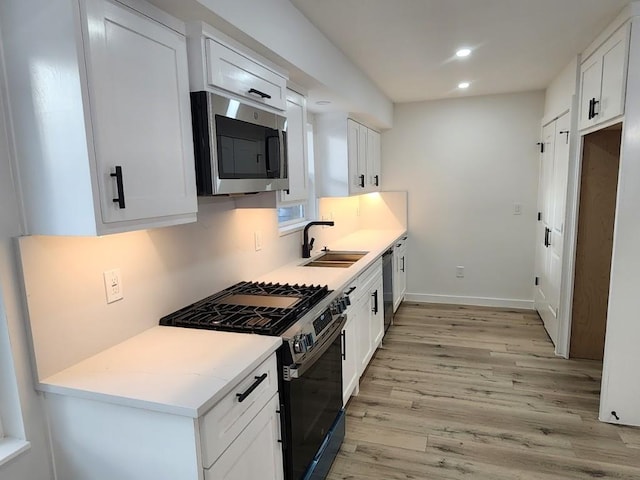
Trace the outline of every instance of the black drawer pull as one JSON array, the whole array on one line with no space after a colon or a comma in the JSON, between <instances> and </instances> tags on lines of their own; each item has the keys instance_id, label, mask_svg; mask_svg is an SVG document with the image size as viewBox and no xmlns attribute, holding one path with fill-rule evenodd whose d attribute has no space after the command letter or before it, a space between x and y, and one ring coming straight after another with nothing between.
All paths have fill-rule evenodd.
<instances>
[{"instance_id":1,"label":"black drawer pull","mask_svg":"<svg viewBox=\"0 0 640 480\"><path fill-rule=\"evenodd\" d=\"M265 93L260 91L253 88L252 88L247 92L250 94L254 94L258 95L263 98L270 99L272 98L271 95Z\"/></svg>"},{"instance_id":2,"label":"black drawer pull","mask_svg":"<svg viewBox=\"0 0 640 480\"><path fill-rule=\"evenodd\" d=\"M349 295L354 291L355 291L357 287L355 286L351 287L346 293L345 291L345 295Z\"/></svg>"},{"instance_id":3,"label":"black drawer pull","mask_svg":"<svg viewBox=\"0 0 640 480\"><path fill-rule=\"evenodd\" d=\"M375 181L375 186L379 186L379 175L375 175L374 177Z\"/></svg>"},{"instance_id":4,"label":"black drawer pull","mask_svg":"<svg viewBox=\"0 0 640 480\"><path fill-rule=\"evenodd\" d=\"M122 166L115 166L115 173L111 173L110 176L116 178L117 193L118 197L113 199L113 202L118 204L119 209L125 209L125 197L124 192L123 181Z\"/></svg>"},{"instance_id":5,"label":"black drawer pull","mask_svg":"<svg viewBox=\"0 0 640 480\"><path fill-rule=\"evenodd\" d=\"M365 186L365 175L360 175L359 178L359 186L362 188L366 187Z\"/></svg>"},{"instance_id":6,"label":"black drawer pull","mask_svg":"<svg viewBox=\"0 0 640 480\"><path fill-rule=\"evenodd\" d=\"M245 392L235 394L238 398L238 402L243 402L261 383L267 378L268 374L266 372L260 376L254 376L255 380L253 383Z\"/></svg>"},{"instance_id":7,"label":"black drawer pull","mask_svg":"<svg viewBox=\"0 0 640 480\"><path fill-rule=\"evenodd\" d=\"M374 305L372 311L375 314L379 313L378 312L378 290L376 290L372 295L372 296L374 299Z\"/></svg>"},{"instance_id":8,"label":"black drawer pull","mask_svg":"<svg viewBox=\"0 0 640 480\"><path fill-rule=\"evenodd\" d=\"M346 331L343 330L341 334L342 338L342 359L345 360L346 360Z\"/></svg>"}]
</instances>

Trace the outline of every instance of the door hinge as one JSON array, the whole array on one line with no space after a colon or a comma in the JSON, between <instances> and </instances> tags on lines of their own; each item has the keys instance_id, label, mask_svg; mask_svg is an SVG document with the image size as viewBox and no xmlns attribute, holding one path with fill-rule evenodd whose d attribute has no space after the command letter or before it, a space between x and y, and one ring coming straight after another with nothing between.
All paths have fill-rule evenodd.
<instances>
[{"instance_id":1,"label":"door hinge","mask_svg":"<svg viewBox=\"0 0 640 480\"><path fill-rule=\"evenodd\" d=\"M539 277L536 276L534 280L534 285L537 286L539 285Z\"/></svg>"},{"instance_id":2,"label":"door hinge","mask_svg":"<svg viewBox=\"0 0 640 480\"><path fill-rule=\"evenodd\" d=\"M541 221L542 217L542 212L538 212L537 215L537 220L540 221Z\"/></svg>"},{"instance_id":3,"label":"door hinge","mask_svg":"<svg viewBox=\"0 0 640 480\"><path fill-rule=\"evenodd\" d=\"M544 142L539 142L536 144L540 146L540 153L544 153Z\"/></svg>"}]
</instances>

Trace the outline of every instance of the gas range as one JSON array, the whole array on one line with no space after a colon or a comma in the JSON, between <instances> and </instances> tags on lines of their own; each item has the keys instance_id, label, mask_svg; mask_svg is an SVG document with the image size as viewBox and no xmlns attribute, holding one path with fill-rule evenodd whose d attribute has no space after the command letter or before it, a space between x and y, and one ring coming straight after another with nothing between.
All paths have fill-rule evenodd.
<instances>
[{"instance_id":1,"label":"gas range","mask_svg":"<svg viewBox=\"0 0 640 480\"><path fill-rule=\"evenodd\" d=\"M325 286L246 282L241 282L162 318L161 325L279 336L283 339L283 345L278 351L280 411L285 480L324 479L344 437L344 413L342 409L342 360L347 355L344 329L349 298L339 291L331 291Z\"/></svg>"}]
</instances>

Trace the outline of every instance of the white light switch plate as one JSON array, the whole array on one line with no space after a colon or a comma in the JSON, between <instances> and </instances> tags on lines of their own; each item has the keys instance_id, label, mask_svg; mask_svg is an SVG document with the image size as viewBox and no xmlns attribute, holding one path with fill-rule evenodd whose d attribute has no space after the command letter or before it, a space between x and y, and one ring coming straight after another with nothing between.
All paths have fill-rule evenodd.
<instances>
[{"instance_id":1,"label":"white light switch plate","mask_svg":"<svg viewBox=\"0 0 640 480\"><path fill-rule=\"evenodd\" d=\"M111 269L113 270L104 271L103 276L104 276L104 280L107 303L112 303L119 300L123 298L123 293L121 275L120 269Z\"/></svg>"}]
</instances>

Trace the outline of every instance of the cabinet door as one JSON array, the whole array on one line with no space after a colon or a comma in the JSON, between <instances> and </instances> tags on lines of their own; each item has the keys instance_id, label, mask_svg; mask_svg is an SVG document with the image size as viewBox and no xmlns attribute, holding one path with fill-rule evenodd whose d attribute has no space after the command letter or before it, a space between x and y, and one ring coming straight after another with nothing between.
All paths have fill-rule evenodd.
<instances>
[{"instance_id":1,"label":"cabinet door","mask_svg":"<svg viewBox=\"0 0 640 480\"><path fill-rule=\"evenodd\" d=\"M627 26L617 32L602 48L602 81L600 103L597 118L596 116L597 123L606 121L624 113L624 104L626 80L626 70L627 48L628 39L627 34Z\"/></svg>"},{"instance_id":2,"label":"cabinet door","mask_svg":"<svg viewBox=\"0 0 640 480\"><path fill-rule=\"evenodd\" d=\"M348 118L347 123L348 133L347 137L348 151L348 166L350 182L349 183L349 194L357 194L364 193L366 186L366 131L362 131L365 127L354 121Z\"/></svg>"},{"instance_id":3,"label":"cabinet door","mask_svg":"<svg viewBox=\"0 0 640 480\"><path fill-rule=\"evenodd\" d=\"M96 173L101 207L102 221L106 223L192 213L197 211L186 48L185 37L122 5L104 0L86 0L86 21L83 30L94 152L96 161ZM121 183L111 175L116 172L116 166L121 167L122 175ZM113 200L124 196L124 207Z\"/></svg>"},{"instance_id":4,"label":"cabinet door","mask_svg":"<svg viewBox=\"0 0 640 480\"><path fill-rule=\"evenodd\" d=\"M401 303L406 293L406 276L407 278L406 269L406 262L407 248L406 243L404 243L400 250L398 267L399 287L399 303Z\"/></svg>"},{"instance_id":5,"label":"cabinet door","mask_svg":"<svg viewBox=\"0 0 640 480\"><path fill-rule=\"evenodd\" d=\"M592 102L599 102L600 98L602 74L602 57L596 53L581 66L581 72L580 117L579 125L580 129L588 128L596 123L597 119L597 115L592 118L588 118L593 115L593 110L598 111L598 104L592 107Z\"/></svg>"},{"instance_id":6,"label":"cabinet door","mask_svg":"<svg viewBox=\"0 0 640 480\"><path fill-rule=\"evenodd\" d=\"M343 388L343 405L345 405L356 388L359 379L358 370L357 343L357 325L356 312L355 308L350 308L347 314L348 318L347 322L343 331L343 357L342 366Z\"/></svg>"},{"instance_id":7,"label":"cabinet door","mask_svg":"<svg viewBox=\"0 0 640 480\"><path fill-rule=\"evenodd\" d=\"M299 202L307 199L307 153L306 130L306 101L303 96L292 91L287 91L287 110L286 133L289 186L288 193L286 190L281 192L281 202Z\"/></svg>"},{"instance_id":8,"label":"cabinet door","mask_svg":"<svg viewBox=\"0 0 640 480\"><path fill-rule=\"evenodd\" d=\"M363 374L365 370L372 353L370 310L370 303L368 295L365 295L358 304L355 315L357 344L357 360L358 378Z\"/></svg>"},{"instance_id":9,"label":"cabinet door","mask_svg":"<svg viewBox=\"0 0 640 480\"><path fill-rule=\"evenodd\" d=\"M380 134L373 130L367 128L367 155L366 162L367 166L368 190L371 191L379 191L380 189L381 160L380 147Z\"/></svg>"},{"instance_id":10,"label":"cabinet door","mask_svg":"<svg viewBox=\"0 0 640 480\"><path fill-rule=\"evenodd\" d=\"M280 441L279 402L279 397L277 393L248 425L244 431L239 435L205 474L205 480L245 480L250 479L273 480L283 480L282 450Z\"/></svg>"},{"instance_id":11,"label":"cabinet door","mask_svg":"<svg viewBox=\"0 0 640 480\"><path fill-rule=\"evenodd\" d=\"M383 293L383 281L381 275L376 281L370 292L370 299L371 305L370 309L371 313L371 347L372 351L371 354L373 354L381 342L384 334L384 316Z\"/></svg>"}]
</instances>

